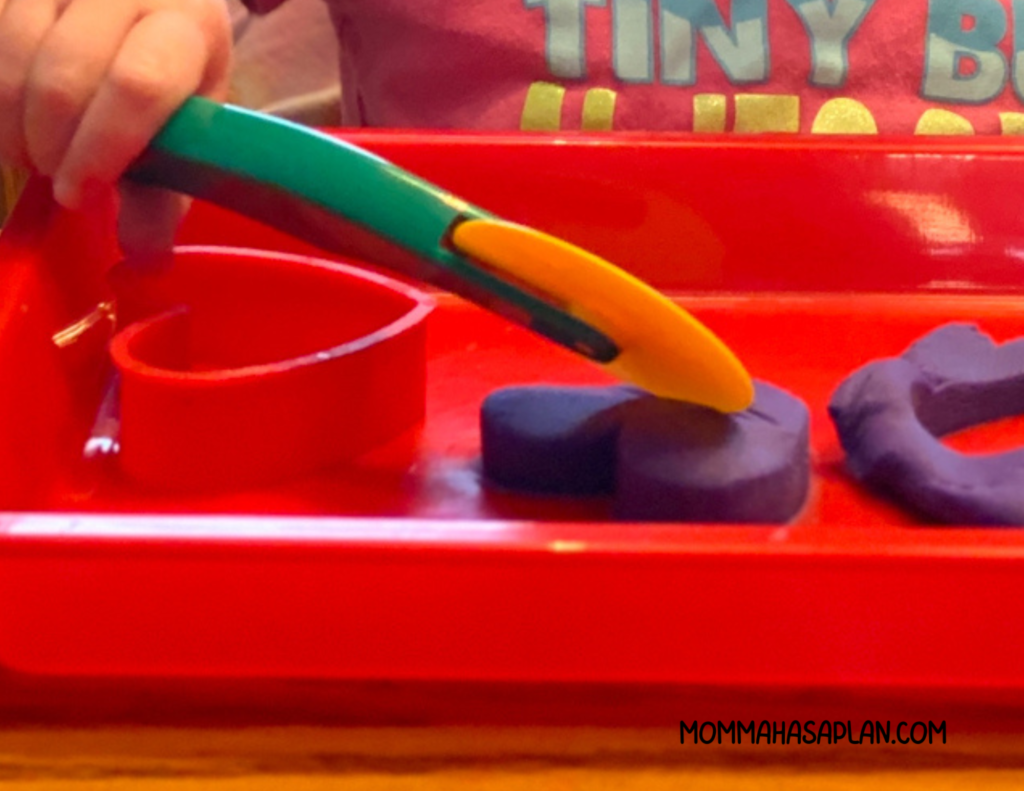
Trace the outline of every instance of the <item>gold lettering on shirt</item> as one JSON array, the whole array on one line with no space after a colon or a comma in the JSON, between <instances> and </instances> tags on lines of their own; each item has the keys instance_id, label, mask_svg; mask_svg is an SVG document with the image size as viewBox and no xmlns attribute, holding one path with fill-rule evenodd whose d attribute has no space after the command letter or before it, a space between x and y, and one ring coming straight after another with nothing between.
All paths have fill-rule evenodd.
<instances>
[{"instance_id":1,"label":"gold lettering on shirt","mask_svg":"<svg viewBox=\"0 0 1024 791\"><path fill-rule=\"evenodd\" d=\"M839 97L828 101L821 107L812 125L812 133L823 134L878 134L877 124L870 110L862 103L853 99L845 97Z\"/></svg>"},{"instance_id":2,"label":"gold lettering on shirt","mask_svg":"<svg viewBox=\"0 0 1024 791\"><path fill-rule=\"evenodd\" d=\"M735 118L732 132L743 133L800 133L800 97L795 95L743 93L734 95ZM825 102L815 116L810 131L814 134L879 134L877 123L870 109L862 103L849 97L836 97ZM539 81L529 85L520 121L521 131L561 131L566 88L554 83ZM582 110L581 128L585 131L610 131L614 129L614 119L619 96L615 90L594 87L585 92ZM725 94L695 94L693 98L693 131L699 133L721 133L726 131L729 99ZM920 116L915 129L915 135L975 135L975 130L970 120L954 112L939 108L930 108ZM1024 112L999 112L1001 131L1004 136L1024 136ZM8 173L6 179L0 178L0 207L12 202L14 190Z\"/></svg>"},{"instance_id":3,"label":"gold lettering on shirt","mask_svg":"<svg viewBox=\"0 0 1024 791\"><path fill-rule=\"evenodd\" d=\"M520 129L524 131L558 131L561 127L561 119L562 107L566 91L564 87L552 83L542 82L534 82L529 87L521 116Z\"/></svg>"},{"instance_id":4,"label":"gold lettering on shirt","mask_svg":"<svg viewBox=\"0 0 1024 791\"><path fill-rule=\"evenodd\" d=\"M1008 112L999 114L1001 129L1003 135L1024 135L1024 113L1015 113Z\"/></svg>"},{"instance_id":5,"label":"gold lettering on shirt","mask_svg":"<svg viewBox=\"0 0 1024 791\"><path fill-rule=\"evenodd\" d=\"M614 114L617 95L615 91L602 88L596 88L585 91L582 113L582 130L587 131L611 131L613 127Z\"/></svg>"},{"instance_id":6,"label":"gold lettering on shirt","mask_svg":"<svg viewBox=\"0 0 1024 791\"><path fill-rule=\"evenodd\" d=\"M800 112L800 96L791 95L737 94L735 98L736 116L734 127L734 132L745 133L776 132L799 132Z\"/></svg>"},{"instance_id":7,"label":"gold lettering on shirt","mask_svg":"<svg viewBox=\"0 0 1024 791\"><path fill-rule=\"evenodd\" d=\"M970 122L966 118L950 111L932 108L924 112L919 120L915 131L915 135L973 135L975 130Z\"/></svg>"},{"instance_id":8,"label":"gold lettering on shirt","mask_svg":"<svg viewBox=\"0 0 1024 791\"><path fill-rule=\"evenodd\" d=\"M725 95L719 94L696 94L693 99L693 131L704 133L718 133L725 132L726 127L727 100Z\"/></svg>"}]
</instances>

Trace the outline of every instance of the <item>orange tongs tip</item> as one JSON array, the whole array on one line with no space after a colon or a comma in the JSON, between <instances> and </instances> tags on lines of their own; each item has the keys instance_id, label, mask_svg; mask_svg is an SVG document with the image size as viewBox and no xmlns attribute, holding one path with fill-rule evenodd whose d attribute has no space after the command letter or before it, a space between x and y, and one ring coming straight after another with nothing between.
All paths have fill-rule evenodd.
<instances>
[{"instance_id":1,"label":"orange tongs tip","mask_svg":"<svg viewBox=\"0 0 1024 791\"><path fill-rule=\"evenodd\" d=\"M689 313L651 286L595 255L555 237L524 226L500 220L476 219L461 221L452 231L452 243L459 251L484 264L509 275L537 289L564 305L569 313L592 325L619 345L621 354L603 366L619 377L662 397L698 403L727 413L748 409L754 398L753 380L735 354L712 332Z\"/></svg>"}]
</instances>

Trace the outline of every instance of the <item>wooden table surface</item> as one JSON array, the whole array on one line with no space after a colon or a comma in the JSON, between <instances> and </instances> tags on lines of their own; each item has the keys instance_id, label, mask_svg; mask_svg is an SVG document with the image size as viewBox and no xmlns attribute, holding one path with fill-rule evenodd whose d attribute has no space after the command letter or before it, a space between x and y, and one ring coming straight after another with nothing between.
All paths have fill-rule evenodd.
<instances>
[{"instance_id":1,"label":"wooden table surface","mask_svg":"<svg viewBox=\"0 0 1024 791\"><path fill-rule=\"evenodd\" d=\"M857 747L680 746L677 728L512 727L372 728L307 727L197 728L110 726L90 728L12 727L0 732L0 784L11 789L194 789L313 789L352 786L373 789L566 789L589 788L650 789L864 789L928 788L932 791L957 788L1024 789L1024 750L1017 736L965 736L933 748Z\"/></svg>"},{"instance_id":2,"label":"wooden table surface","mask_svg":"<svg viewBox=\"0 0 1024 791\"><path fill-rule=\"evenodd\" d=\"M3 788L97 790L140 789L314 789L350 786L374 789L773 789L985 789L1024 789L1024 706L1003 691L874 690L719 688L581 684L521 685L391 682L336 683L207 680L183 682L120 678L63 680L24 677L0 671L0 784ZM947 722L947 743L863 745L749 745L680 743L679 717L715 720L735 717L805 722L828 711L830 719Z\"/></svg>"}]
</instances>

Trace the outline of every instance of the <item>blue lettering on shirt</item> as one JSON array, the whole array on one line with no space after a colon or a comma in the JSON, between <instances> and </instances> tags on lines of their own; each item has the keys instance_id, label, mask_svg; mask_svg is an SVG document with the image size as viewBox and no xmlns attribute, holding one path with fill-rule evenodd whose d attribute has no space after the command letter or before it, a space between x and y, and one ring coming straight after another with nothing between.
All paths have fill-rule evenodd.
<instances>
[{"instance_id":1,"label":"blue lettering on shirt","mask_svg":"<svg viewBox=\"0 0 1024 791\"><path fill-rule=\"evenodd\" d=\"M768 81L770 60L766 0L732 0L731 15L732 27L728 27L713 0L660 0L661 51L662 81L667 84L692 85L696 83L696 44L698 32L707 45L716 61L733 84L748 84Z\"/></svg>"},{"instance_id":2,"label":"blue lettering on shirt","mask_svg":"<svg viewBox=\"0 0 1024 791\"><path fill-rule=\"evenodd\" d=\"M998 0L930 0L926 39L924 75L921 92L924 98L940 102L979 104L990 101L1001 93L1007 83L1008 67L1005 56L998 46L1007 33L1008 23L1006 10Z\"/></svg>"},{"instance_id":3,"label":"blue lettering on shirt","mask_svg":"<svg viewBox=\"0 0 1024 791\"><path fill-rule=\"evenodd\" d=\"M875 2L874 0L786 0L801 19L810 40L812 61L811 85L827 87L838 87L845 84L848 74L848 43Z\"/></svg>"},{"instance_id":4,"label":"blue lettering on shirt","mask_svg":"<svg viewBox=\"0 0 1024 791\"><path fill-rule=\"evenodd\" d=\"M548 68L553 76L566 79L583 79L586 75L585 13L587 6L605 6L605 0L523 0L527 8L544 7L546 19L546 45L545 49Z\"/></svg>"}]
</instances>

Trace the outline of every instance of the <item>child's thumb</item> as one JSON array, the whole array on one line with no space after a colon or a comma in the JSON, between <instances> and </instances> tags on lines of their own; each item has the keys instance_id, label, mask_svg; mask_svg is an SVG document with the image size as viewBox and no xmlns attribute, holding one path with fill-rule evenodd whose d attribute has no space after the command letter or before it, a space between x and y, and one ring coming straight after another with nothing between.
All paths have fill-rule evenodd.
<instances>
[{"instance_id":1,"label":"child's thumb","mask_svg":"<svg viewBox=\"0 0 1024 791\"><path fill-rule=\"evenodd\" d=\"M123 180L119 186L121 201L118 226L119 240L126 259L135 259L140 261L164 259L171 250L177 229L190 203L189 197L159 188L138 184Z\"/></svg>"}]
</instances>

